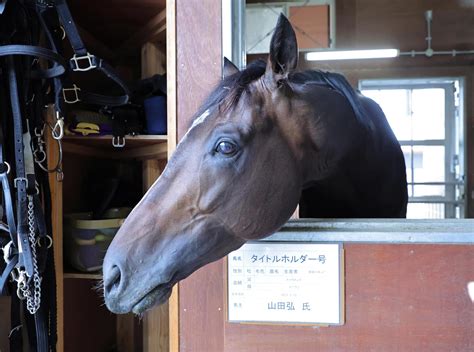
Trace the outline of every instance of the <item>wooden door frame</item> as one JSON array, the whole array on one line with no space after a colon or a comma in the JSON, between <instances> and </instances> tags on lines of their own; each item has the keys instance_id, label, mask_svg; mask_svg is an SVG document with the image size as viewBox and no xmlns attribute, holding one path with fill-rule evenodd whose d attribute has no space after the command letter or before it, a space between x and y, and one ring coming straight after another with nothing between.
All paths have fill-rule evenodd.
<instances>
[{"instance_id":1,"label":"wooden door frame","mask_svg":"<svg viewBox=\"0 0 474 352\"><path fill-rule=\"evenodd\" d=\"M219 80L222 72L222 59L221 0L167 0L166 8L167 14L167 49L168 115L168 151L169 155L173 152L179 139L183 137L191 121L192 117L205 97ZM222 265L218 263L207 266L179 284L174 288L168 304L169 336L162 336L157 339L157 343L161 344L159 339L169 338L169 351L193 350L187 339L182 338L187 331L193 331L193 335L206 338L208 329L220 329L216 334L223 341L223 309L209 311L209 305L202 305L202 311L188 312L186 307L192 302L194 289L202 289L201 277L215 278L216 287L221 286L222 270ZM213 327L197 322L203 315L207 315L206 322L212 322ZM217 346L211 346L207 351L223 350ZM194 316L194 320L188 319L187 312ZM208 289L212 291L212 285L206 285ZM149 350L157 351L157 347Z\"/></svg>"}]
</instances>

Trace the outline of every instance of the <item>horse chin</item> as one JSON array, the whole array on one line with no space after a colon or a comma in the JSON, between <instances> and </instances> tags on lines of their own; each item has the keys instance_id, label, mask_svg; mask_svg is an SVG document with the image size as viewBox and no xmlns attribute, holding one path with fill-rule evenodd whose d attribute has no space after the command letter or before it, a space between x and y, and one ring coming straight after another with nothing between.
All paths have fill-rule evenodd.
<instances>
[{"instance_id":1,"label":"horse chin","mask_svg":"<svg viewBox=\"0 0 474 352\"><path fill-rule=\"evenodd\" d=\"M168 300L171 295L172 291L172 286L168 285L159 285L143 296L132 308L132 312L138 315L142 314L142 313L156 305L160 305L164 303Z\"/></svg>"}]
</instances>

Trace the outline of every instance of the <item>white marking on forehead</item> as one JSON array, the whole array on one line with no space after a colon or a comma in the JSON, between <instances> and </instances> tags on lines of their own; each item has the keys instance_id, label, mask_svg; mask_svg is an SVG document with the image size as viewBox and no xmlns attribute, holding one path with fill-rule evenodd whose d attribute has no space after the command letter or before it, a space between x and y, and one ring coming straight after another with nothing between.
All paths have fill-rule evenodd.
<instances>
[{"instance_id":1,"label":"white marking on forehead","mask_svg":"<svg viewBox=\"0 0 474 352\"><path fill-rule=\"evenodd\" d=\"M191 125L190 130L196 126L202 123L210 114L210 110L208 108L206 111L194 120L192 126Z\"/></svg>"},{"instance_id":2,"label":"white marking on forehead","mask_svg":"<svg viewBox=\"0 0 474 352\"><path fill-rule=\"evenodd\" d=\"M206 118L210 115L210 109L207 109L207 110L193 121L193 123L178 144L178 145L182 143L186 138L191 130L197 126L198 125L204 122ZM166 166L165 168L159 177L155 181L151 187L150 187L142 198L139 202L133 209L129 215L129 216L133 214L135 211L140 205L150 192L155 186L159 181L162 176L167 172L168 172L168 168Z\"/></svg>"},{"instance_id":3,"label":"white marking on forehead","mask_svg":"<svg viewBox=\"0 0 474 352\"><path fill-rule=\"evenodd\" d=\"M210 115L210 109L207 109L206 111L194 120L191 126L185 134L181 140L178 144L178 145L182 143L186 138L192 129L204 122L206 118Z\"/></svg>"}]
</instances>

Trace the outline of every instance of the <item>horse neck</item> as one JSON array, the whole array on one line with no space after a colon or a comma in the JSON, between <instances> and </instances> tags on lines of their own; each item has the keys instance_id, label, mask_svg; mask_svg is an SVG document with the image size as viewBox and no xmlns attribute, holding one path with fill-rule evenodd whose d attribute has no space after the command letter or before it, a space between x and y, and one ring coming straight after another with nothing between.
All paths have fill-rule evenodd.
<instances>
[{"instance_id":1,"label":"horse neck","mask_svg":"<svg viewBox=\"0 0 474 352\"><path fill-rule=\"evenodd\" d=\"M302 144L302 149L299 160L302 172L303 185L328 178L343 166L344 162L364 152L363 148L367 136L365 128L356 120L351 104L340 94L328 89L317 88L309 97L308 102L310 104L312 113L299 116L301 120L299 124L300 141L306 141Z\"/></svg>"}]
</instances>

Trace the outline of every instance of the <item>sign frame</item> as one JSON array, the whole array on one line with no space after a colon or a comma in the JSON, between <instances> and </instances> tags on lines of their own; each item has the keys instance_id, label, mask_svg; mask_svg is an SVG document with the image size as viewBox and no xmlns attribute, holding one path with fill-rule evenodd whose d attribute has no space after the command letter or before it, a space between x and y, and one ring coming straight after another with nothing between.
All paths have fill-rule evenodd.
<instances>
[{"instance_id":1,"label":"sign frame","mask_svg":"<svg viewBox=\"0 0 474 352\"><path fill-rule=\"evenodd\" d=\"M321 327L338 326L343 326L345 322L345 255L343 243L339 242L327 242L305 241L268 241L263 240L259 241L250 241L246 244L255 244L267 246L271 246L276 244L281 245L286 245L290 246L295 245L337 245L338 249L338 274L339 290L338 294L339 298L339 320L337 323L329 322L306 322L275 320L276 321L261 319L263 320L230 320L230 310L231 308L229 304L230 299L229 294L229 281L230 277L229 272L229 258L233 252L226 257L225 264L225 295L224 299L225 319L227 323L236 324L263 325L299 326L317 326Z\"/></svg>"}]
</instances>

